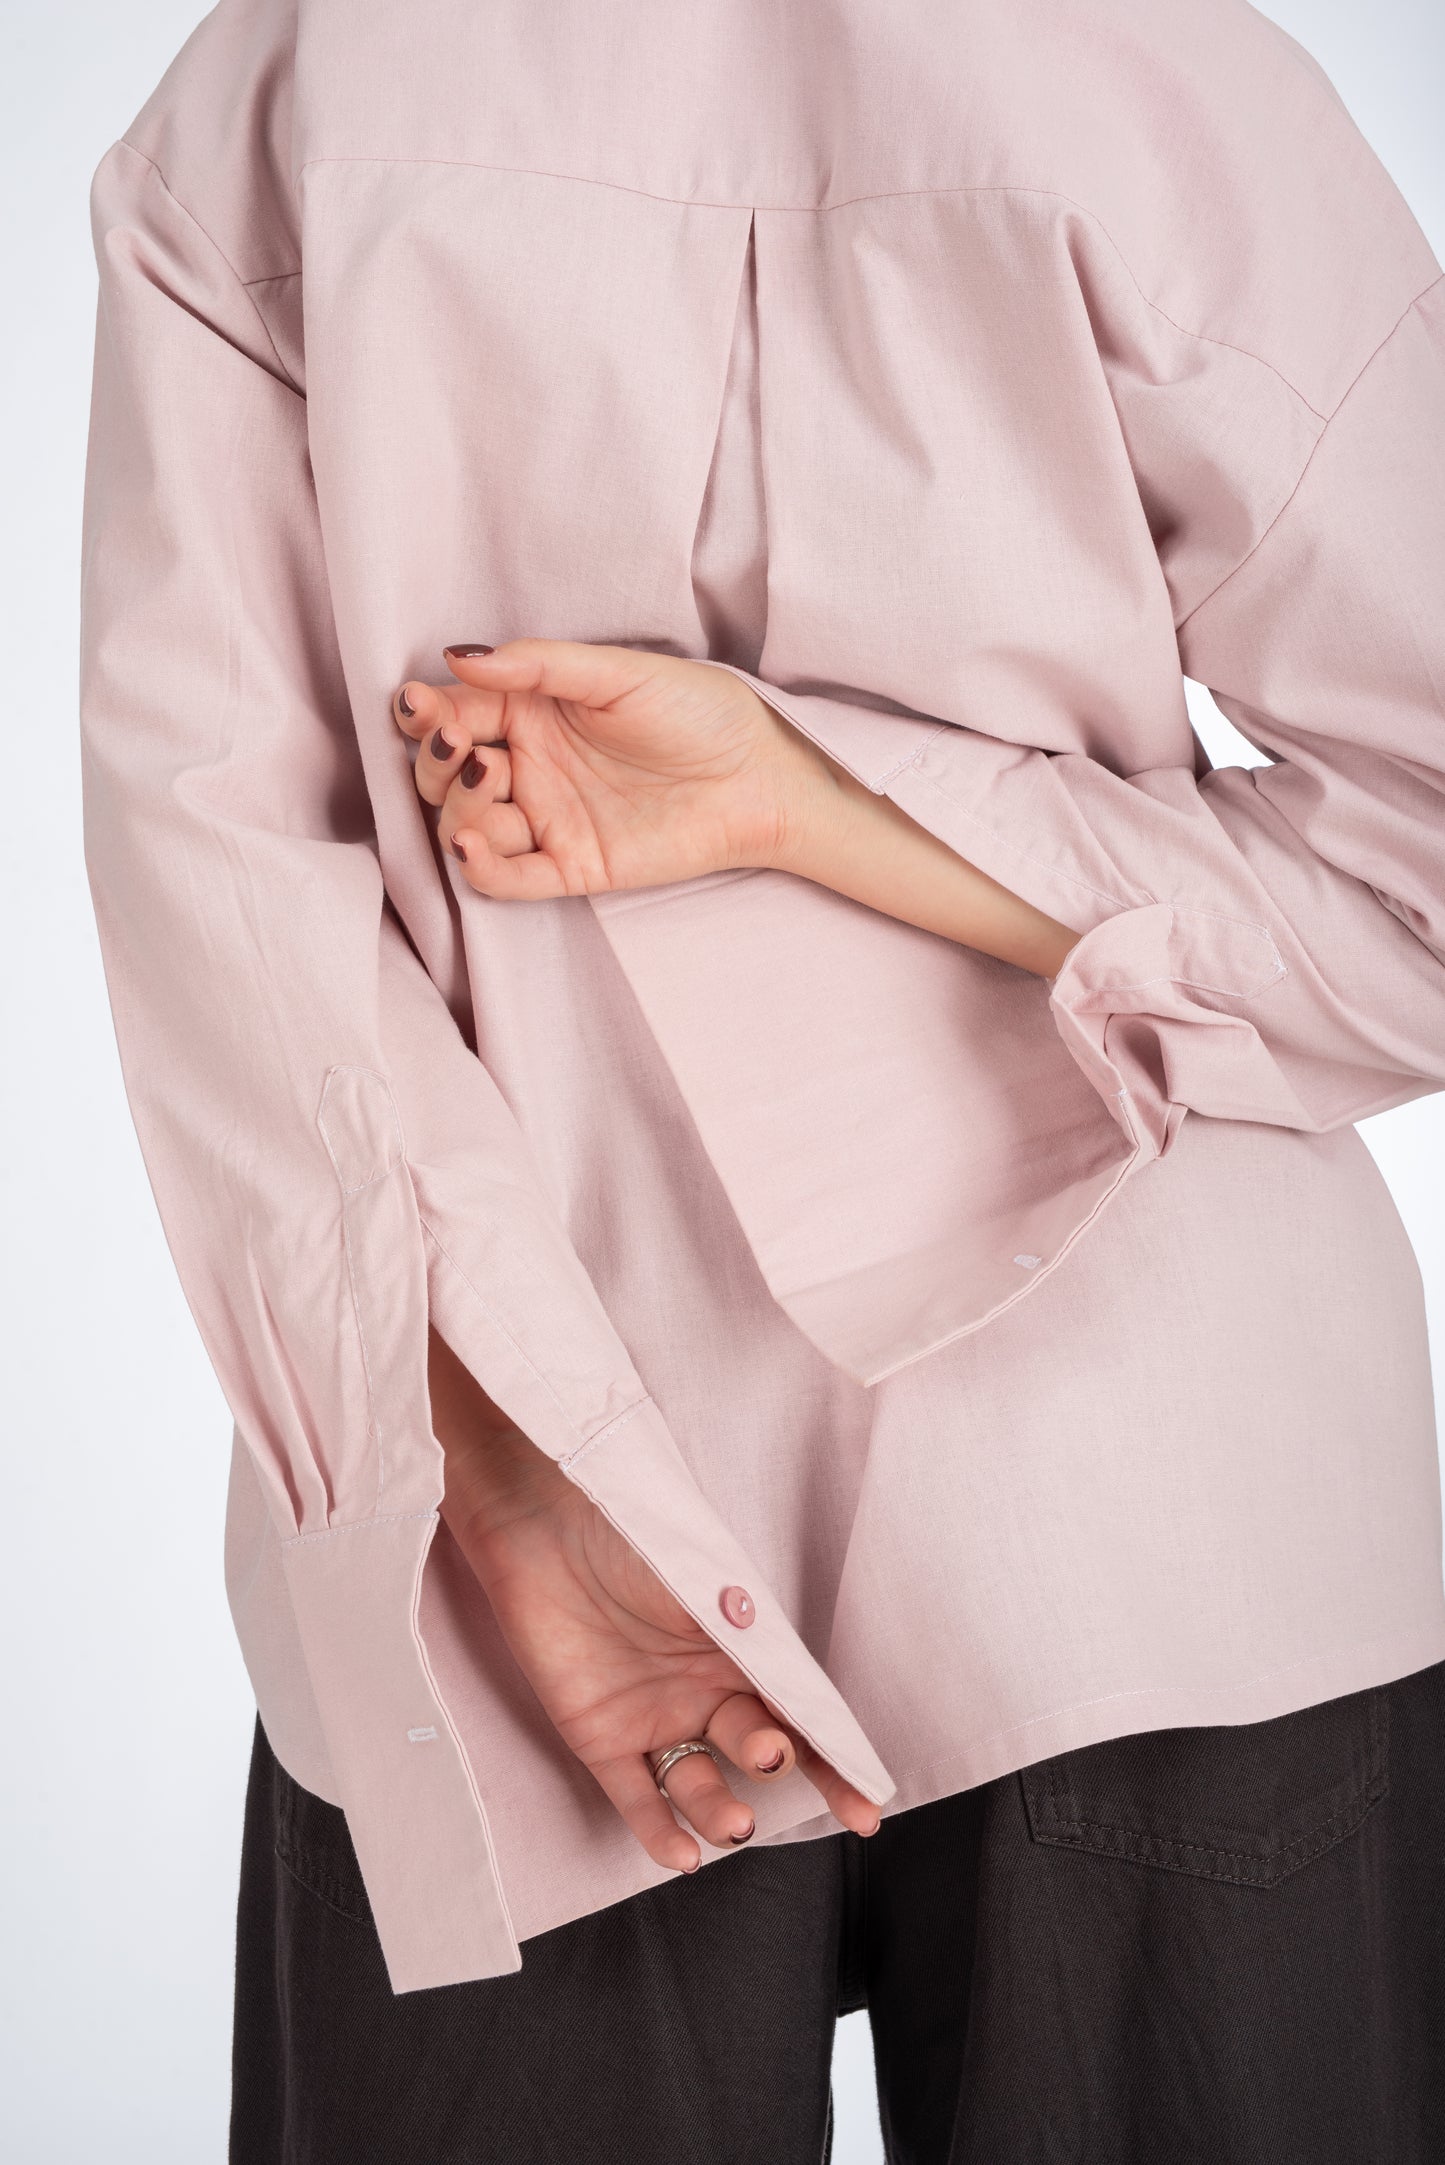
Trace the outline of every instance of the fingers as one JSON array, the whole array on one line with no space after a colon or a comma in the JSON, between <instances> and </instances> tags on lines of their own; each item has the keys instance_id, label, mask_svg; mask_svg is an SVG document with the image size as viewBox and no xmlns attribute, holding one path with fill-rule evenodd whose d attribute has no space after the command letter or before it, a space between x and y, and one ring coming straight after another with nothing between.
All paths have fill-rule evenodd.
<instances>
[{"instance_id":1,"label":"fingers","mask_svg":"<svg viewBox=\"0 0 1445 2165\"><path fill-rule=\"evenodd\" d=\"M536 848L530 823L518 807L510 802L477 805L462 798L460 785L455 785L440 815L439 836L443 848L450 850L458 830L465 829L467 838L479 835L487 853L502 859L515 858ZM462 862L472 859L469 876L482 873L486 858L478 850L469 848Z\"/></svg>"},{"instance_id":2,"label":"fingers","mask_svg":"<svg viewBox=\"0 0 1445 2165\"><path fill-rule=\"evenodd\" d=\"M864 1836L876 1833L881 1821L881 1810L857 1790L812 1747L802 1740L797 1740L798 1767L818 1791L835 1818L844 1826Z\"/></svg>"},{"instance_id":3,"label":"fingers","mask_svg":"<svg viewBox=\"0 0 1445 2165\"><path fill-rule=\"evenodd\" d=\"M736 1847L747 1841L756 1829L752 1810L733 1794L721 1769L709 1753L693 1753L674 1763L665 1776L668 1800L714 1848Z\"/></svg>"},{"instance_id":4,"label":"fingers","mask_svg":"<svg viewBox=\"0 0 1445 2165\"><path fill-rule=\"evenodd\" d=\"M599 709L652 683L677 665L674 658L624 647L563 640L523 638L502 643L486 652L467 653L463 644L443 649L447 664L462 683L491 691L530 692Z\"/></svg>"},{"instance_id":5,"label":"fingers","mask_svg":"<svg viewBox=\"0 0 1445 2165\"><path fill-rule=\"evenodd\" d=\"M750 1693L735 1693L720 1704L707 1725L706 1736L741 1771L756 1780L775 1781L792 1770L797 1758L791 1737L777 1723L756 1696Z\"/></svg>"},{"instance_id":6,"label":"fingers","mask_svg":"<svg viewBox=\"0 0 1445 2165\"><path fill-rule=\"evenodd\" d=\"M453 830L448 847L459 862L464 879L479 893L497 900L540 900L561 897L570 891L555 860L533 846L529 828L524 839L514 807L494 806L479 820Z\"/></svg>"},{"instance_id":7,"label":"fingers","mask_svg":"<svg viewBox=\"0 0 1445 2165\"><path fill-rule=\"evenodd\" d=\"M709 1754L693 1753L674 1763L666 1775L667 1796L658 1789L650 1761L640 1754L590 1764L594 1776L647 1854L664 1869L691 1872L701 1864L701 1853L692 1834L679 1821L679 1814L715 1849L741 1847L755 1831L754 1815L746 1803L733 1794L722 1771ZM882 1818L878 1807L867 1800L807 1743L790 1737L769 1719L760 1702L749 1694L736 1694L722 1705L707 1726L708 1739L723 1750L714 1731L719 1724L737 1745L726 1754L754 1779L778 1780L795 1766L809 1779L839 1823L866 1837L877 1831ZM770 1742L781 1742L784 1758L777 1768L761 1764L773 1754L761 1748Z\"/></svg>"},{"instance_id":8,"label":"fingers","mask_svg":"<svg viewBox=\"0 0 1445 2165\"><path fill-rule=\"evenodd\" d=\"M512 760L507 747L498 745L472 745L453 767L448 781L443 768L444 791L438 833L443 848L448 848L458 827L481 828L494 851L503 856L517 855L519 848L534 847L530 825L512 801ZM489 818L495 808L502 816Z\"/></svg>"},{"instance_id":9,"label":"fingers","mask_svg":"<svg viewBox=\"0 0 1445 2165\"><path fill-rule=\"evenodd\" d=\"M461 863L467 882L484 894L511 899L543 899L567 891L552 860L536 854L531 828L512 802L512 753L503 739L481 733L501 727L504 697L460 685L452 689L410 679L396 693L392 706L399 727L419 743L413 777L422 800L442 810L438 840Z\"/></svg>"},{"instance_id":10,"label":"fingers","mask_svg":"<svg viewBox=\"0 0 1445 2165\"><path fill-rule=\"evenodd\" d=\"M459 685L445 687L409 679L393 696L393 714L399 728L420 745L413 769L417 790L425 801L439 808L473 748L492 774L491 796L510 794L510 767L500 774L492 754L503 727L504 697Z\"/></svg>"},{"instance_id":11,"label":"fingers","mask_svg":"<svg viewBox=\"0 0 1445 2165\"><path fill-rule=\"evenodd\" d=\"M860 1793L811 1746L787 1732L758 1697L750 1693L738 1693L723 1701L707 1725L706 1736L740 1769L756 1780L776 1781L798 1766L842 1825L866 1836L876 1831L881 1819L879 1808ZM670 1790L676 1786L668 1776Z\"/></svg>"},{"instance_id":12,"label":"fingers","mask_svg":"<svg viewBox=\"0 0 1445 2165\"><path fill-rule=\"evenodd\" d=\"M593 1764L591 1769L603 1790L649 1856L662 1868L690 1872L701 1866L701 1853L694 1838L679 1824L670 1805L658 1789L650 1766L641 1754Z\"/></svg>"},{"instance_id":13,"label":"fingers","mask_svg":"<svg viewBox=\"0 0 1445 2165\"><path fill-rule=\"evenodd\" d=\"M594 1776L647 1854L663 1868L691 1872L702 1863L697 1842L674 1814L682 1813L713 1847L739 1847L754 1831L753 1813L733 1795L713 1758L700 1752L675 1763L667 1775L668 1796L662 1794L647 1758L638 1755L591 1764Z\"/></svg>"}]
</instances>

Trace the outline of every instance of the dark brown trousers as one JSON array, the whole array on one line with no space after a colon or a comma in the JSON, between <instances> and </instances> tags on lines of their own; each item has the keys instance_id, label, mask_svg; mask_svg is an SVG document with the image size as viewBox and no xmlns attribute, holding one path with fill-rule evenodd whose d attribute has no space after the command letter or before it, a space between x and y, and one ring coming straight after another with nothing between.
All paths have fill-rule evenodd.
<instances>
[{"instance_id":1,"label":"dark brown trousers","mask_svg":"<svg viewBox=\"0 0 1445 2165\"><path fill-rule=\"evenodd\" d=\"M1445 2158L1445 1663L1398 1681L1259 1724L1146 1733L1086 1748L889 1819L871 1841L847 1833L745 1852L525 1942L518 1974L393 1996L342 1812L296 1786L256 1729L239 1884L232 2165L821 2165L831 2152L830 2056L837 2013L866 2007L873 2032L884 2142L890 2165L1440 2165Z\"/></svg>"}]
</instances>

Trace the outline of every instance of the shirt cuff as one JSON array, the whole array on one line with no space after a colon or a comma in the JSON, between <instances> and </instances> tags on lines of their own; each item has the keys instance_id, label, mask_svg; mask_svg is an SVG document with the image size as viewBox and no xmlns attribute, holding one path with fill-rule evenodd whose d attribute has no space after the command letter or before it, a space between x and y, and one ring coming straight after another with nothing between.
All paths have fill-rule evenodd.
<instances>
[{"instance_id":1,"label":"shirt cuff","mask_svg":"<svg viewBox=\"0 0 1445 2165\"><path fill-rule=\"evenodd\" d=\"M1103 1101L1126 1116L1148 1159L1165 1154L1190 1107L1210 1116L1309 1127L1309 1115L1244 1008L1284 983L1287 968L1268 926L1222 911L1160 899L1130 888L1071 830L1051 861L1049 829L1030 816L1030 777L1010 748L953 728L930 739L885 785L885 793L920 824L1012 891L1081 934L1050 984L1050 1005L1061 1040Z\"/></svg>"},{"instance_id":2,"label":"shirt cuff","mask_svg":"<svg viewBox=\"0 0 1445 2165\"><path fill-rule=\"evenodd\" d=\"M553 1345L568 1391L537 1367L486 1296L492 1230L477 1221L471 1192L410 1158L388 1084L367 1070L335 1070L327 1091L324 1126L344 1200L345 1254L357 1328L366 1350L369 1444L330 1523L300 1528L274 1480L268 1494L295 1631L337 1796L346 1816L394 1993L515 1971L522 1959L486 1811L487 1768L472 1764L420 1632L422 1572L438 1526L444 1463L431 1421L426 1355L428 1322L539 1448L588 1494L781 1718L874 1803L886 1803L894 1784L853 1715L743 1548L700 1489L657 1406L632 1374L619 1341L608 1363L600 1324L589 1366L566 1337L567 1306L560 1302ZM770 1789L758 1825L765 1831L818 1817L817 1793L798 1775ZM263 1725L279 1736L295 1693L282 1675L254 1673Z\"/></svg>"},{"instance_id":3,"label":"shirt cuff","mask_svg":"<svg viewBox=\"0 0 1445 2165\"><path fill-rule=\"evenodd\" d=\"M1309 1128L1311 1117L1248 1016L1236 1010L1282 984L1289 973L1269 927L1237 915L1158 898L1125 878L1086 823L1060 795L1042 788L1038 753L955 725L782 690L733 665L718 664L747 682L801 733L877 794L885 794L918 823L1004 887L1081 935L1049 987L1059 1036L1102 1099L1151 1159L1167 1150L1188 1108L1205 1108L1209 1115Z\"/></svg>"},{"instance_id":4,"label":"shirt cuff","mask_svg":"<svg viewBox=\"0 0 1445 2165\"><path fill-rule=\"evenodd\" d=\"M334 1774L394 1993L513 1972L523 1963L486 1815L486 1768L474 1769L427 1657L417 1622L422 1569L439 1521L436 1510L361 1521L285 1540L281 1551L287 1587ZM560 1463L734 1662L767 1705L871 1801L883 1805L894 1793L894 1783L850 1710L739 1542L702 1495L655 1404L649 1398L581 1444ZM819 1798L797 1772L758 1798L759 1831L772 1834L818 1817Z\"/></svg>"}]
</instances>

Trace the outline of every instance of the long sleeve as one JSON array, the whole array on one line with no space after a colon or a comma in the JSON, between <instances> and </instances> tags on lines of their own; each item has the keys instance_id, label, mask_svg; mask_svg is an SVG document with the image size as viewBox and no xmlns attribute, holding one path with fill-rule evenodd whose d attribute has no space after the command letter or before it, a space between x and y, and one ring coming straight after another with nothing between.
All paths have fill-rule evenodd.
<instances>
[{"instance_id":1,"label":"long sleeve","mask_svg":"<svg viewBox=\"0 0 1445 2165\"><path fill-rule=\"evenodd\" d=\"M86 857L128 1098L178 1275L276 1522L307 1669L397 1990L517 1967L518 1955L474 1778L416 1632L417 1585L442 1495L442 1454L431 1429L425 1365L428 1310L494 1398L610 1512L698 1615L715 1620L719 1585L743 1578L758 1603L745 1661L802 1729L876 1793L888 1779L846 1709L686 1469L536 1175L519 1128L390 909L336 643L309 463L306 403L281 362L248 288L148 158L123 141L99 165L92 191L100 290L83 542L82 741Z\"/></svg>"},{"instance_id":2,"label":"long sleeve","mask_svg":"<svg viewBox=\"0 0 1445 2165\"><path fill-rule=\"evenodd\" d=\"M992 876L1083 934L1051 987L1055 1019L1066 1045L1108 1103L1126 1098L1157 1151L1167 1147L1185 1110L1318 1132L1352 1122L1445 1085L1445 280L1438 278L1412 300L1317 430L1277 513L1260 520L1261 470L1207 467L1200 450L1210 403L1134 450L1141 494L1152 509L1171 501L1165 568L1202 554L1201 533L1261 526L1242 559L1176 625L1181 666L1273 763L1254 769L1163 766L1125 773L1084 752L1043 752L970 729L888 716L786 691L740 670L789 720ZM1115 380L1126 430L1135 411Z\"/></svg>"},{"instance_id":3,"label":"long sleeve","mask_svg":"<svg viewBox=\"0 0 1445 2165\"><path fill-rule=\"evenodd\" d=\"M517 1130L393 917L382 885L366 788L333 638L308 460L304 401L286 375L246 290L148 161L122 142L99 167L94 192L100 291L84 541L82 735L86 854L126 1085L153 1186L188 1300L281 1524L303 1531L436 1501L441 1465L419 1395L400 1450L379 1433L375 1394L398 1355L366 1339L379 1302L361 1299L365 1250L347 1253L345 1219L391 1207L401 1257L420 1258L394 1062L407 1061L408 1090L462 1093L472 1175L486 1182L493 1218L504 1212L520 1292L577 1351L596 1381L596 1416L611 1420L643 1394L530 1170ZM423 1132L445 1149L444 1133L423 1097Z\"/></svg>"},{"instance_id":4,"label":"long sleeve","mask_svg":"<svg viewBox=\"0 0 1445 2165\"><path fill-rule=\"evenodd\" d=\"M666 911L610 904L603 915L683 1083L773 1292L828 1355L869 1383L986 1324L1052 1275L1130 1178L1169 1151L1189 1114L1323 1134L1445 1084L1445 281L1410 212L1335 99L1312 76L1303 113L1278 98L1289 156L1266 134L1218 142L1234 219L1227 234L1193 167L1169 171L1170 196L1135 221L1133 262L1115 244L1137 197L1115 191L1105 219L1066 200L1046 242L1050 328L977 318L968 275L978 226L965 220L950 286L930 267L929 293L950 328L876 386L861 350L849 356L884 417L898 418L903 380L930 415L926 489L881 453L882 421L868 408L870 454L884 479L907 474L874 524L905 546L922 600L897 639L845 613L850 590L827 588L831 652L787 612L807 570L782 534L768 637L756 670L719 660L846 769L1005 886L1082 935L1049 986L771 873L684 895ZM776 443L795 459L818 531L849 530L845 495L786 362L763 385ZM1183 677L1202 681L1272 765L1213 771L1186 723ZM784 226L768 231L758 279L765 316L788 310L810 265ZM701 988L694 957L726 957ZM848 1160L846 1194L828 1169Z\"/></svg>"}]
</instances>

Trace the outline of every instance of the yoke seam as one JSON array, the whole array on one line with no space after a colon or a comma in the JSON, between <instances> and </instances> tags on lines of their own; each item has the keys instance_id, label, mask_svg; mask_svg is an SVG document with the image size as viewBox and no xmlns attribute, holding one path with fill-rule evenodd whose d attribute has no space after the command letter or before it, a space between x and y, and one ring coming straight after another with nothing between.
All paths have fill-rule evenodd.
<instances>
[{"instance_id":1,"label":"yoke seam","mask_svg":"<svg viewBox=\"0 0 1445 2165\"><path fill-rule=\"evenodd\" d=\"M1323 423L1329 419L1275 363L1249 348L1182 325L1145 291L1122 248L1097 212L1067 192L1026 183L940 184L920 188L878 189L819 203L762 202L755 199L720 199L684 197L594 175L468 159L393 156L364 154L322 154L304 161L292 173L293 192L308 169L325 164L423 166L506 173L605 188L687 208L816 215L865 203L953 195L1031 195L1068 204L1102 234L1145 305L1184 337L1244 356L1270 372L1308 412ZM1422 296L1416 294L1404 313Z\"/></svg>"}]
</instances>

